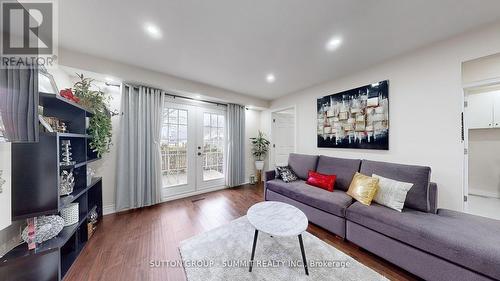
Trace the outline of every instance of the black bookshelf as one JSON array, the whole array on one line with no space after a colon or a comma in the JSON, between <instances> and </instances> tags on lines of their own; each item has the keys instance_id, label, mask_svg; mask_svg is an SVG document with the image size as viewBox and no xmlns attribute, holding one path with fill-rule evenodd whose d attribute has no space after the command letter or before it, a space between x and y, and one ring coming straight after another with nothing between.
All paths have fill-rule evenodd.
<instances>
[{"instance_id":1,"label":"black bookshelf","mask_svg":"<svg viewBox=\"0 0 500 281\"><path fill-rule=\"evenodd\" d=\"M96 208L100 220L102 216L102 178L93 178L91 182L87 184L87 164L101 159L88 147L92 137L86 133L85 118L93 114L81 106L57 95L40 93L39 97L44 116L59 118L68 124L68 133L40 133L40 141L36 143L12 143L12 220L19 220L44 215L58 214L64 208L74 202L79 202L79 222L66 227L55 237L38 245L36 249L29 251L26 244L19 245L0 259L0 280L62 280L69 269L88 241L88 230L87 226L89 211ZM75 177L75 185L72 193L65 196L59 196L59 180L61 172L71 169ZM76 164L69 166L61 166L61 144L62 140L71 140L72 157ZM29 270L22 269L29 266Z\"/></svg>"}]
</instances>

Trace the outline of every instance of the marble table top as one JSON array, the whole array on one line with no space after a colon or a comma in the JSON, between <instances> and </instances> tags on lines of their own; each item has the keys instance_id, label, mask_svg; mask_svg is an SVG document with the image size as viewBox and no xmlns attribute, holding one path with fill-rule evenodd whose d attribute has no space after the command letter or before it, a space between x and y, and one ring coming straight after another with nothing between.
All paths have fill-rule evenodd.
<instances>
[{"instance_id":1,"label":"marble table top","mask_svg":"<svg viewBox=\"0 0 500 281\"><path fill-rule=\"evenodd\" d=\"M267 201L265 202L261 202L254 205L248 210L247 217L251 224L258 230L274 236L297 236L306 230L308 225L308 220L305 214L297 208L291 205L285 203L273 201Z\"/></svg>"}]
</instances>

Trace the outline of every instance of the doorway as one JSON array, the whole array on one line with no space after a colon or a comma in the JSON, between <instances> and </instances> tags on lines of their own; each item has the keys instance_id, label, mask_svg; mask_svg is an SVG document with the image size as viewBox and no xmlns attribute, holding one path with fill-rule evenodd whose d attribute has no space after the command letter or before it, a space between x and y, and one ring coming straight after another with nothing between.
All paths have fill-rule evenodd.
<instances>
[{"instance_id":1,"label":"doorway","mask_svg":"<svg viewBox=\"0 0 500 281\"><path fill-rule=\"evenodd\" d=\"M464 152L465 157L464 182L464 212L500 220L500 85L481 86L468 88L464 91L464 143L465 147Z\"/></svg>"},{"instance_id":2,"label":"doorway","mask_svg":"<svg viewBox=\"0 0 500 281\"><path fill-rule=\"evenodd\" d=\"M226 110L220 106L183 104L169 101L164 104L161 144L162 176L163 188L162 197L166 198L204 191L211 188L224 186L225 179L224 166L225 161L226 133L225 122Z\"/></svg>"},{"instance_id":3,"label":"doorway","mask_svg":"<svg viewBox=\"0 0 500 281\"><path fill-rule=\"evenodd\" d=\"M296 126L295 107L291 107L271 112L272 122L272 131L271 138L272 142L270 158L270 169L273 169L277 166L286 166L288 162L288 158L289 154L295 152L296 148L296 134L295 130Z\"/></svg>"}]
</instances>

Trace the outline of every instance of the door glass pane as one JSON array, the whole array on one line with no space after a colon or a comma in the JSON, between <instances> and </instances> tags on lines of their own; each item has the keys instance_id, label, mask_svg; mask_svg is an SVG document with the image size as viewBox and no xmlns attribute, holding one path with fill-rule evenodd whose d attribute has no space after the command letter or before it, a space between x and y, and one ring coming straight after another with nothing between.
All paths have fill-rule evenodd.
<instances>
[{"instance_id":1,"label":"door glass pane","mask_svg":"<svg viewBox=\"0 0 500 281\"><path fill-rule=\"evenodd\" d=\"M205 181L223 178L224 177L223 170L223 163L224 159L223 155L224 149L224 115L213 113L204 113L203 120L204 120L202 161L203 179Z\"/></svg>"},{"instance_id":2,"label":"door glass pane","mask_svg":"<svg viewBox=\"0 0 500 281\"><path fill-rule=\"evenodd\" d=\"M163 113L164 117L162 129L161 149L162 169L162 174L163 186L168 187L187 184L187 117L187 110L171 108L166 107Z\"/></svg>"},{"instance_id":3,"label":"door glass pane","mask_svg":"<svg viewBox=\"0 0 500 281\"><path fill-rule=\"evenodd\" d=\"M179 120L179 124L186 125L187 125L187 111L185 110L179 110L178 114L179 114L178 116Z\"/></svg>"}]
</instances>

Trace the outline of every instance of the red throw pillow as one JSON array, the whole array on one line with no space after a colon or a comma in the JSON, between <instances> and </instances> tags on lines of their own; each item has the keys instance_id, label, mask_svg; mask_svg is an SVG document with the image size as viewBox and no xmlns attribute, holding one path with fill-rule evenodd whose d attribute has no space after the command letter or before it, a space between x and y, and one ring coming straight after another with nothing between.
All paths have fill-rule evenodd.
<instances>
[{"instance_id":1,"label":"red throw pillow","mask_svg":"<svg viewBox=\"0 0 500 281\"><path fill-rule=\"evenodd\" d=\"M308 174L308 178L306 182L307 184L324 189L328 191L333 192L336 179L336 175L327 175L319 173L313 171L309 171Z\"/></svg>"}]
</instances>

